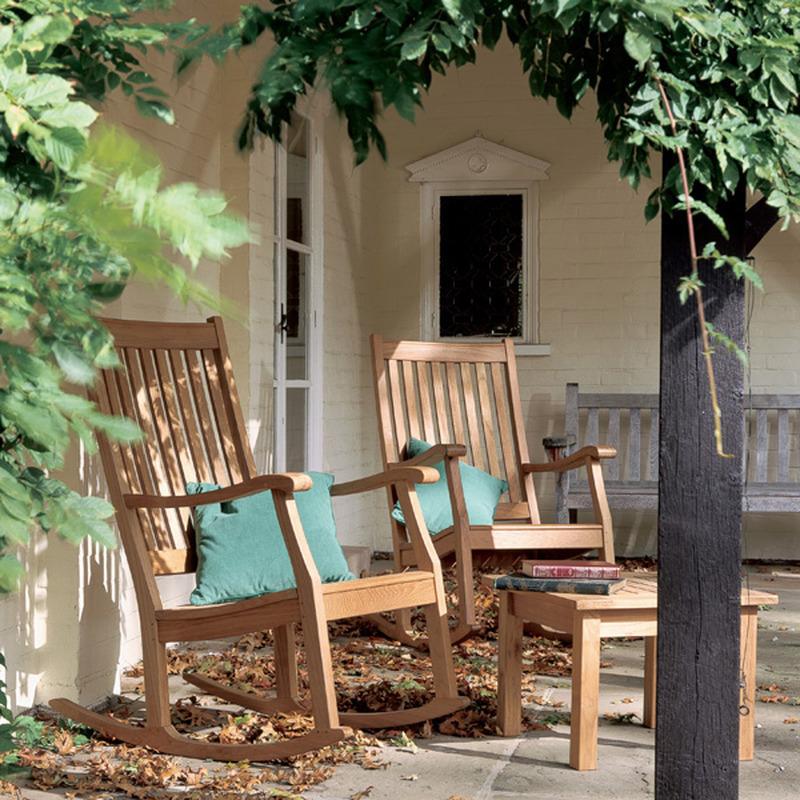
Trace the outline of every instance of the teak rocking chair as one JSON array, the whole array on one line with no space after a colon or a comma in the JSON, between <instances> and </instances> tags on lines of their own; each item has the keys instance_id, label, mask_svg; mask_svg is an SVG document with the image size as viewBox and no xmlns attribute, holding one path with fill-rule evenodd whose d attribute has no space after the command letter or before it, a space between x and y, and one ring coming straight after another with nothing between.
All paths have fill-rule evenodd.
<instances>
[{"instance_id":1,"label":"teak rocking chair","mask_svg":"<svg viewBox=\"0 0 800 800\"><path fill-rule=\"evenodd\" d=\"M290 756L337 742L349 734L349 728L401 726L441 716L464 707L469 702L457 693L447 628L447 613L439 562L421 516L414 484L437 479L436 471L412 466L333 486L332 493L340 496L392 486L404 507L418 571L322 584L303 532L293 493L310 488L310 478L301 474L256 475L233 378L221 319L213 318L204 324L171 324L108 320L123 367L102 371L92 397L103 412L135 419L145 434L143 443L125 447L101 438L100 453L123 544L133 578L141 620L146 698L146 724L138 728L63 699L52 700L51 706L64 715L119 740L176 755L232 761L244 759L263 761ZM171 723L167 678L167 642L208 640L272 628L277 677L275 698L257 696L188 672L183 678L214 696L263 713L309 710L299 699L294 623L302 623L315 729L310 734L282 741L253 744L215 743L182 736ZM234 499L265 490L271 491L298 588L220 605L163 607L155 576L195 572L196 558L190 512L191 506ZM327 621L416 606L423 606L427 620L434 677L435 698L421 707L382 713L339 713L336 706ZM185 495L187 481L209 481L228 487L199 495Z\"/></svg>"},{"instance_id":2,"label":"teak rocking chair","mask_svg":"<svg viewBox=\"0 0 800 800\"><path fill-rule=\"evenodd\" d=\"M545 463L529 463L513 343L508 339L495 343L434 343L410 341L387 341L377 334L371 337L380 440L385 469L444 463L455 524L432 539L440 559L455 559L458 603L458 625L450 631L454 643L472 634L476 622L472 575L474 558L500 554L511 555L551 549L599 550L602 560L614 561L612 522L604 488L601 459L615 457L614 447L586 446L566 457ZM542 524L533 481L534 473L562 471L586 467L594 504L595 522L588 524ZM476 467L508 481L506 500L498 505L493 525L469 525L458 463L463 458ZM395 569L399 572L417 563L416 551L405 527L392 520ZM408 612L400 611L394 624L381 617L373 619L385 634L405 643L414 644ZM436 446L412 459L405 459L405 447L412 436ZM391 488L387 490L390 506L399 498Z\"/></svg>"}]
</instances>

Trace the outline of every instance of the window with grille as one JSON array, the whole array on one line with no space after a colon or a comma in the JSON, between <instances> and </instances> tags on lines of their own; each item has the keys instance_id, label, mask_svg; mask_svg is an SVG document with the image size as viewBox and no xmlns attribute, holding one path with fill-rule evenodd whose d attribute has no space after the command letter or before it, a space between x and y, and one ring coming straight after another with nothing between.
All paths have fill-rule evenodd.
<instances>
[{"instance_id":1,"label":"window with grille","mask_svg":"<svg viewBox=\"0 0 800 800\"><path fill-rule=\"evenodd\" d=\"M523 255L524 233L524 199L521 193L441 195L439 201L438 326L439 337L523 337L525 325L525 273Z\"/></svg>"}]
</instances>

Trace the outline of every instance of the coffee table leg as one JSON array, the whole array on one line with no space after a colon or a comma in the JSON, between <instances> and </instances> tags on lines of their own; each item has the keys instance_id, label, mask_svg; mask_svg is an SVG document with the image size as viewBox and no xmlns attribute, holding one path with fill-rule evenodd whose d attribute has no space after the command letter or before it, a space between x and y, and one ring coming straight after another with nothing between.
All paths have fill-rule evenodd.
<instances>
[{"instance_id":1,"label":"coffee table leg","mask_svg":"<svg viewBox=\"0 0 800 800\"><path fill-rule=\"evenodd\" d=\"M757 607L742 607L741 613L740 642L740 662L744 683L742 701L750 713L740 716L739 733L739 760L752 760L754 755L755 706L757 631Z\"/></svg>"},{"instance_id":2,"label":"coffee table leg","mask_svg":"<svg viewBox=\"0 0 800 800\"><path fill-rule=\"evenodd\" d=\"M574 617L573 632L572 704L571 711L570 766L578 770L591 770L597 768L597 754L600 642L600 618L581 615L576 613Z\"/></svg>"},{"instance_id":3,"label":"coffee table leg","mask_svg":"<svg viewBox=\"0 0 800 800\"><path fill-rule=\"evenodd\" d=\"M655 636L645 637L644 695L643 725L648 728L655 728L656 724L656 686L657 644L657 639Z\"/></svg>"},{"instance_id":4,"label":"coffee table leg","mask_svg":"<svg viewBox=\"0 0 800 800\"><path fill-rule=\"evenodd\" d=\"M498 654L498 713L497 724L502 736L518 736L521 732L521 681L523 622L522 618L515 616L511 610L511 600L509 591L500 591L499 596L500 604Z\"/></svg>"}]
</instances>

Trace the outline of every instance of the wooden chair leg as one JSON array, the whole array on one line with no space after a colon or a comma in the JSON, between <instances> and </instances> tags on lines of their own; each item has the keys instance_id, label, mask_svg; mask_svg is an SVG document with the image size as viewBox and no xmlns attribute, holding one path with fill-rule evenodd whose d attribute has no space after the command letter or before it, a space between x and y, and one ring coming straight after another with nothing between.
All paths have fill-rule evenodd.
<instances>
[{"instance_id":1,"label":"wooden chair leg","mask_svg":"<svg viewBox=\"0 0 800 800\"><path fill-rule=\"evenodd\" d=\"M335 691L330 646L326 621L321 612L316 615L304 614L302 623L312 709L316 730L325 731L340 728Z\"/></svg>"},{"instance_id":2,"label":"wooden chair leg","mask_svg":"<svg viewBox=\"0 0 800 800\"><path fill-rule=\"evenodd\" d=\"M290 624L273 629L273 641L276 676L276 698L297 701L298 696L298 682L296 642L294 624Z\"/></svg>"},{"instance_id":3,"label":"wooden chair leg","mask_svg":"<svg viewBox=\"0 0 800 800\"><path fill-rule=\"evenodd\" d=\"M437 698L456 698L458 693L452 656L451 636L448 624L446 605L442 601L441 604L432 604L424 607L428 637L428 649L431 657L435 694Z\"/></svg>"},{"instance_id":4,"label":"wooden chair leg","mask_svg":"<svg viewBox=\"0 0 800 800\"><path fill-rule=\"evenodd\" d=\"M459 537L456 552L456 576L460 627L472 628L475 624L476 619L473 577L473 564L472 551L465 537Z\"/></svg>"},{"instance_id":5,"label":"wooden chair leg","mask_svg":"<svg viewBox=\"0 0 800 800\"><path fill-rule=\"evenodd\" d=\"M575 614L573 630L573 653L570 751L570 766L578 770L592 770L597 768L597 756L600 644L600 618Z\"/></svg>"},{"instance_id":6,"label":"wooden chair leg","mask_svg":"<svg viewBox=\"0 0 800 800\"><path fill-rule=\"evenodd\" d=\"M166 644L158 641L156 627L154 623L150 628L143 625L142 636L144 680L146 711L146 727L163 729L171 725L171 719L166 648Z\"/></svg>"},{"instance_id":7,"label":"wooden chair leg","mask_svg":"<svg viewBox=\"0 0 800 800\"><path fill-rule=\"evenodd\" d=\"M497 724L502 736L518 736L521 732L521 692L523 621L511 611L509 592L501 591L499 595L500 601L498 652Z\"/></svg>"}]
</instances>

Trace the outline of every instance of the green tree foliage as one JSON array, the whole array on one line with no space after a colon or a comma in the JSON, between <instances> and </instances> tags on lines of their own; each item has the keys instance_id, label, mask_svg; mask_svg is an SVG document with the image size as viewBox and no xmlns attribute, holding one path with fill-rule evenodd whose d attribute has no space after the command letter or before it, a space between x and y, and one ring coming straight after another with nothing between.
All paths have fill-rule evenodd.
<instances>
[{"instance_id":1,"label":"green tree foliage","mask_svg":"<svg viewBox=\"0 0 800 800\"><path fill-rule=\"evenodd\" d=\"M195 266L202 257L218 259L249 238L245 223L226 213L224 197L189 184L164 186L161 165L123 133L97 127L101 102L108 91L118 89L131 98L141 112L168 123L173 119L164 94L138 59L149 49L179 45L199 29L195 23L156 24L137 21L139 12L163 10L172 4L163 0L0 0L0 385L0 591L14 588L22 569L11 548L25 544L34 530L53 532L75 543L87 535L111 547L115 541L108 521L113 509L102 498L81 496L51 475L62 466L69 443L77 436L90 453L95 449L94 433L99 430L119 440L133 440L140 433L130 421L101 415L78 389L92 383L97 369L117 364L112 338L96 317L106 303L118 297L133 274L164 283L186 300L213 301L179 264L180 260Z\"/></svg>"},{"instance_id":2,"label":"green tree foliage","mask_svg":"<svg viewBox=\"0 0 800 800\"><path fill-rule=\"evenodd\" d=\"M800 77L800 4L796 2L735 0L441 0L347 0L303 0L244 6L238 22L196 43L187 53L185 63L205 52L215 58L255 42L268 30L275 41L254 88L240 136L244 146L259 132L277 138L298 97L320 82L329 89L336 109L345 117L359 163L373 146L385 156L385 143L379 129L381 110L391 106L411 121L436 73L475 60L479 46L493 48L504 32L518 51L533 97L553 98L560 113L569 118L586 93L593 90L610 160L619 162L621 175L635 187L650 174L651 152L683 147L689 159L694 186L702 186L703 203L695 199L694 209L721 224L712 207L744 178L751 190L762 192L784 220L796 219L800 213L800 121L797 111L797 82ZM656 215L663 199L675 206L682 193L677 168L649 197L644 210L649 220ZM672 135L654 78L664 83L680 125L677 136Z\"/></svg>"}]
</instances>

